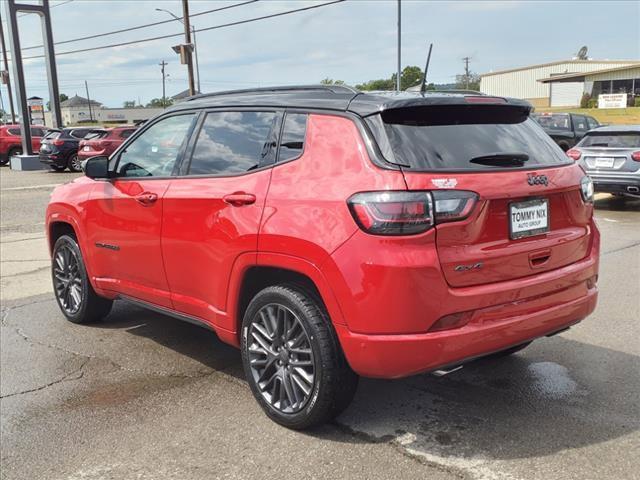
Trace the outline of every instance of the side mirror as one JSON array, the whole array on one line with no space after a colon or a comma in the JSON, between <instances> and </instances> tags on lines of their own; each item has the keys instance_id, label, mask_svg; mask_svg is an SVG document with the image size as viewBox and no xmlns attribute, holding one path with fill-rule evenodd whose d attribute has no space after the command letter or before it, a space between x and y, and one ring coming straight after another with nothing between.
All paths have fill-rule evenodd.
<instances>
[{"instance_id":1,"label":"side mirror","mask_svg":"<svg viewBox=\"0 0 640 480\"><path fill-rule=\"evenodd\" d=\"M83 162L83 168L86 176L93 179L105 179L109 178L109 158L106 156L96 156L90 158Z\"/></svg>"}]
</instances>

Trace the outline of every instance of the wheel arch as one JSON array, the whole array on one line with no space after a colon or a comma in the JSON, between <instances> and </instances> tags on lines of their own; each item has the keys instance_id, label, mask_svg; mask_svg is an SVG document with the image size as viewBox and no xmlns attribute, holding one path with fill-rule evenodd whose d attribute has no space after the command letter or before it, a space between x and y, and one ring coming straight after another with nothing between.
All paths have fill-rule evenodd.
<instances>
[{"instance_id":1,"label":"wheel arch","mask_svg":"<svg viewBox=\"0 0 640 480\"><path fill-rule=\"evenodd\" d=\"M259 253L256 259L252 254L252 262L248 262L249 256L244 261L236 262L236 267L230 281L227 304L228 308L227 325L222 327L235 333L236 345L239 345L240 331L243 317L249 303L255 294L267 286L285 283L298 285L316 297L325 308L328 313L332 323L345 324L344 319L334 294L324 276L317 266L304 259L284 254L268 253Z\"/></svg>"}]
</instances>

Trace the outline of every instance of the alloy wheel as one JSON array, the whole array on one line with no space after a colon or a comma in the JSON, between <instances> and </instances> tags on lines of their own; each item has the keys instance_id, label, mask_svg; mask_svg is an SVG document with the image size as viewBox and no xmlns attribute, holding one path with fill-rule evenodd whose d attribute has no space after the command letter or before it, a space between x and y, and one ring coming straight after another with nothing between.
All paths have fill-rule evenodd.
<instances>
[{"instance_id":1,"label":"alloy wheel","mask_svg":"<svg viewBox=\"0 0 640 480\"><path fill-rule=\"evenodd\" d=\"M315 379L315 362L310 340L304 326L296 314L288 308L279 304L268 304L261 308L253 318L248 330L247 340L249 364L253 378L262 396L271 407L282 413L296 413L305 407L313 391Z\"/></svg>"},{"instance_id":2,"label":"alloy wheel","mask_svg":"<svg viewBox=\"0 0 640 480\"><path fill-rule=\"evenodd\" d=\"M82 304L83 290L82 279L80 269L80 264L76 252L67 245L63 245L55 252L53 270L55 292L60 304L67 314L74 315L80 310Z\"/></svg>"},{"instance_id":3,"label":"alloy wheel","mask_svg":"<svg viewBox=\"0 0 640 480\"><path fill-rule=\"evenodd\" d=\"M82 163L77 154L75 154L71 156L69 164L70 164L70 169L76 172L80 172L82 169Z\"/></svg>"}]
</instances>

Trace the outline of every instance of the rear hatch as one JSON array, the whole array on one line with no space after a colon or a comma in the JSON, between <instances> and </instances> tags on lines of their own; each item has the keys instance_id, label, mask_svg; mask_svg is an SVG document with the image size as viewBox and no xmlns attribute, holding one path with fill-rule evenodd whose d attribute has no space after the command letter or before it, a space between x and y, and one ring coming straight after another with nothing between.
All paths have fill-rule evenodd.
<instances>
[{"instance_id":1,"label":"rear hatch","mask_svg":"<svg viewBox=\"0 0 640 480\"><path fill-rule=\"evenodd\" d=\"M105 140L109 134L109 130L94 130L86 135L84 139L79 142L79 154L84 157L87 157L105 154L105 150L108 142Z\"/></svg>"},{"instance_id":2,"label":"rear hatch","mask_svg":"<svg viewBox=\"0 0 640 480\"><path fill-rule=\"evenodd\" d=\"M436 239L438 254L445 278L451 286L462 287L516 279L566 266L585 257L590 249L590 221L592 208L582 200L580 185L584 172L567 157L538 124L529 118L527 107L502 104L438 105L389 110L367 119L385 158L401 165L409 190L428 190L433 191L437 210L456 197L459 191L476 192L477 200L472 209L451 221L436 221Z\"/></svg>"},{"instance_id":3,"label":"rear hatch","mask_svg":"<svg viewBox=\"0 0 640 480\"><path fill-rule=\"evenodd\" d=\"M51 130L42 138L40 146L40 154L49 154L57 152L56 143L63 143L61 142L54 142L61 136L61 131Z\"/></svg>"},{"instance_id":4,"label":"rear hatch","mask_svg":"<svg viewBox=\"0 0 640 480\"><path fill-rule=\"evenodd\" d=\"M580 153L580 159L587 170L597 173L626 172L636 172L640 167L640 162L634 160L632 156L635 152L640 152L640 132L626 131L614 132L616 131L601 131L595 130L587 134L577 147L577 149Z\"/></svg>"}]
</instances>

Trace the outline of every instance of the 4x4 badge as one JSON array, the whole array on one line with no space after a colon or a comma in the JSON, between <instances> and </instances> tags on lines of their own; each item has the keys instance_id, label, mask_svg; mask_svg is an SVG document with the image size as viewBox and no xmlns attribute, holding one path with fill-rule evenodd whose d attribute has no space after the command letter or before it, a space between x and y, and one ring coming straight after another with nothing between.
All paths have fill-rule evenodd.
<instances>
[{"instance_id":1,"label":"4x4 badge","mask_svg":"<svg viewBox=\"0 0 640 480\"><path fill-rule=\"evenodd\" d=\"M548 179L546 175L538 175L529 173L528 176L528 184L532 186L537 185L543 185L548 186Z\"/></svg>"}]
</instances>

